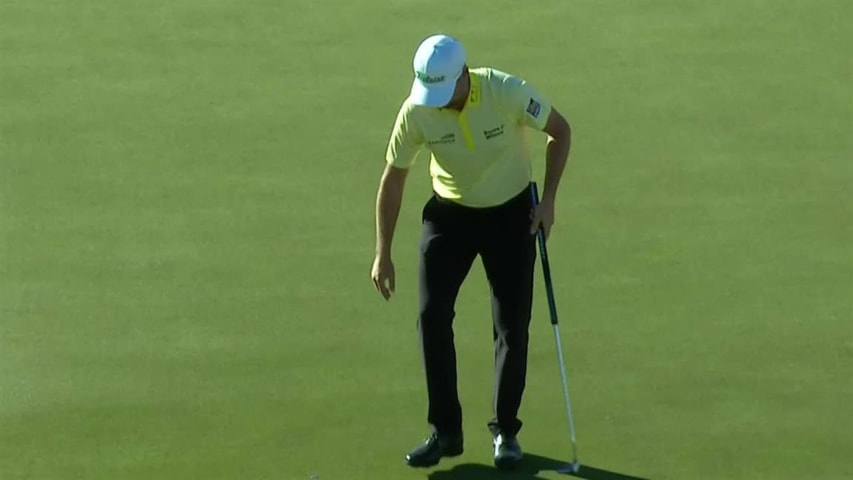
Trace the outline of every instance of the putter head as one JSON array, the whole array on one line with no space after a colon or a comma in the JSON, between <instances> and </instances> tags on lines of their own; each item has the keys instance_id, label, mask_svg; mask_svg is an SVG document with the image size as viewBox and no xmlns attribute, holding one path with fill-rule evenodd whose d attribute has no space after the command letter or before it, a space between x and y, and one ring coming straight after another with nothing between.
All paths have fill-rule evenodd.
<instances>
[{"instance_id":1,"label":"putter head","mask_svg":"<svg viewBox=\"0 0 853 480\"><path fill-rule=\"evenodd\" d=\"M578 461L574 461L561 467L557 471L558 473L569 474L573 474L578 473L580 469L580 465Z\"/></svg>"}]
</instances>

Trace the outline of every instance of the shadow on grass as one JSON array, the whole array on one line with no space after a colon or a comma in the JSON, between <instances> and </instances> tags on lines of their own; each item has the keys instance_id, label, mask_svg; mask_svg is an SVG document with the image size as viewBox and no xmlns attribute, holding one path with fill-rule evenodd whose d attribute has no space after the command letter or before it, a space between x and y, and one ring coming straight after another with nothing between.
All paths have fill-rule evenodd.
<instances>
[{"instance_id":1,"label":"shadow on grass","mask_svg":"<svg viewBox=\"0 0 853 480\"><path fill-rule=\"evenodd\" d=\"M526 453L521 463L516 469L509 471L501 471L490 465L478 464L465 464L457 465L449 470L432 472L427 478L433 480L547 480L538 475L543 472L556 471L564 466L568 462ZM577 473L565 475L588 480L651 480L639 477L613 472L589 466L582 465Z\"/></svg>"}]
</instances>

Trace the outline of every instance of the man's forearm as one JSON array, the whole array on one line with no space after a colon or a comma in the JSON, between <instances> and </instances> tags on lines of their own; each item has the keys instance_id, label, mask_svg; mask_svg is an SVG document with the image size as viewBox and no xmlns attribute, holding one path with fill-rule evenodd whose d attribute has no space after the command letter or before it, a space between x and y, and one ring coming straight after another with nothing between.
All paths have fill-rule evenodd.
<instances>
[{"instance_id":1,"label":"man's forearm","mask_svg":"<svg viewBox=\"0 0 853 480\"><path fill-rule=\"evenodd\" d=\"M555 202L557 189L565 167L567 163L569 154L571 147L571 131L567 124L564 133L555 137L549 136L546 146L546 163L543 196L543 200Z\"/></svg>"},{"instance_id":2,"label":"man's forearm","mask_svg":"<svg viewBox=\"0 0 853 480\"><path fill-rule=\"evenodd\" d=\"M381 180L376 203L376 256L391 256L391 245L402 201L405 173L395 172L387 168Z\"/></svg>"}]
</instances>

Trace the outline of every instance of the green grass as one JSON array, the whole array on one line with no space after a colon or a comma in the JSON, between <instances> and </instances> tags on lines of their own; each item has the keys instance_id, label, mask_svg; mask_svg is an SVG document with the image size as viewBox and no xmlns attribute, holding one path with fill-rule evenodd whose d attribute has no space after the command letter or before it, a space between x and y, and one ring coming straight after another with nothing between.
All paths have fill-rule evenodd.
<instances>
[{"instance_id":1,"label":"green grass","mask_svg":"<svg viewBox=\"0 0 853 480\"><path fill-rule=\"evenodd\" d=\"M196 0L38 2L6 0L0 5L0 476L4 479L309 479L492 479L487 431L493 377L487 286L478 265L460 295L456 328L467 443L466 455L429 470L408 470L401 456L425 435L425 395L415 331L415 267L420 208L429 191L425 160L415 165L395 241L399 296L384 305L367 278L373 247L373 201L390 125L410 82L410 57L418 41L433 31L451 31L465 42L472 65L488 64L525 76L573 121L575 146L561 191L551 251L582 462L603 471L654 479L840 479L853 477L847 457L853 441L853 116L850 3L843 0L607 1L378 1L351 2ZM555 479L551 459L567 459L570 451L553 344L542 287L538 284L522 442L536 464L506 479ZM589 470L587 478L616 478Z\"/></svg>"}]
</instances>

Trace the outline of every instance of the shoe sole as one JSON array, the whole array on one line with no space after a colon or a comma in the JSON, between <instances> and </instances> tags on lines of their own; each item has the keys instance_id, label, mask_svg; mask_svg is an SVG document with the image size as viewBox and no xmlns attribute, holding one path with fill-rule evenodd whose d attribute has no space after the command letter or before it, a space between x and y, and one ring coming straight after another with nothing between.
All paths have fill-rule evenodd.
<instances>
[{"instance_id":1,"label":"shoe sole","mask_svg":"<svg viewBox=\"0 0 853 480\"><path fill-rule=\"evenodd\" d=\"M435 462L429 463L412 463L407 457L406 462L408 466L416 468L426 468L434 466L439 463L441 458L451 458L460 456L464 452L461 449L457 451L448 452L441 455Z\"/></svg>"},{"instance_id":2,"label":"shoe sole","mask_svg":"<svg viewBox=\"0 0 853 480\"><path fill-rule=\"evenodd\" d=\"M499 469L504 470L510 470L514 469L519 465L521 461L521 457L517 458L505 457L500 458L496 458L494 461L495 466Z\"/></svg>"}]
</instances>

